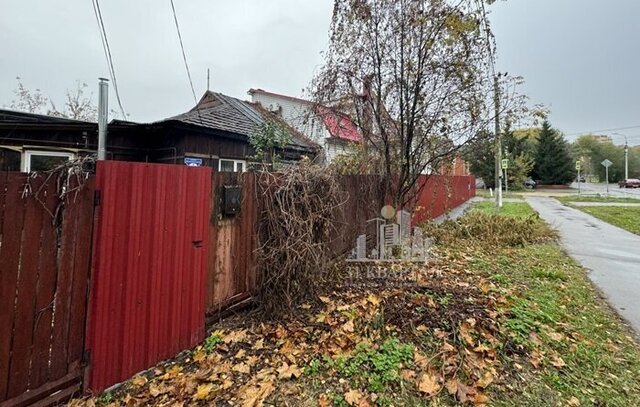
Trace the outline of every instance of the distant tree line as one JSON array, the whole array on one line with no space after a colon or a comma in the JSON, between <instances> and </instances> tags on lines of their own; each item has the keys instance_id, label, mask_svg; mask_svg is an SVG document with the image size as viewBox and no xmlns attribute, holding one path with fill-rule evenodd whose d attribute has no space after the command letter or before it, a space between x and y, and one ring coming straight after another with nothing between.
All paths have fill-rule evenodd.
<instances>
[{"instance_id":1,"label":"distant tree line","mask_svg":"<svg viewBox=\"0 0 640 407\"><path fill-rule=\"evenodd\" d=\"M507 175L507 181L511 190L523 189L526 180L531 178L543 184L568 184L575 178L575 166L570 146L566 141L561 133L551 127L549 121L544 121L541 128L513 130L510 126L507 126L502 136L503 158L509 160ZM472 173L483 179L487 187L495 188L495 136L488 132L479 136L477 141L466 150L466 158L470 164Z\"/></svg>"},{"instance_id":2,"label":"distant tree line","mask_svg":"<svg viewBox=\"0 0 640 407\"><path fill-rule=\"evenodd\" d=\"M575 180L577 175L575 164L580 160L581 168L580 172L588 181L605 182L605 168L601 164L606 158L613 163L609 170L609 182L617 182L625 178L624 146L615 144L609 139L588 134L579 137L572 143L567 142L561 132L551 127L549 122L545 121L540 128L531 128L514 130L507 126L502 136L503 158L509 159L508 177L509 189L514 190L523 189L525 181L530 178L542 184L567 184ZM465 156L470 165L472 173L483 179L487 188L495 188L495 138L492 133L486 132L479 135L476 142L465 149ZM640 146L628 147L628 158L629 178L640 178Z\"/></svg>"}]
</instances>

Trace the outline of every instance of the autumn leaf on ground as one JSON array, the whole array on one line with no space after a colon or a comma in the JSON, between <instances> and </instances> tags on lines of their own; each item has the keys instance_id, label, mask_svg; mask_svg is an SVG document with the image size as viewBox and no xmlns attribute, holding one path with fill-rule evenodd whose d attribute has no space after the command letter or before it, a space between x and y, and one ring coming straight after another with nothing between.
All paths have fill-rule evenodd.
<instances>
[{"instance_id":1,"label":"autumn leaf on ground","mask_svg":"<svg viewBox=\"0 0 640 407\"><path fill-rule=\"evenodd\" d=\"M279 374L278 377L280 379L289 379L293 377L297 378L301 376L302 372L302 370L295 365L290 365L285 362L284 362L282 366L277 370Z\"/></svg>"},{"instance_id":2,"label":"autumn leaf on ground","mask_svg":"<svg viewBox=\"0 0 640 407\"><path fill-rule=\"evenodd\" d=\"M151 383L149 387L149 393L152 397L156 397L160 395L165 394L173 390L173 387L170 387L163 384L157 385L155 383Z\"/></svg>"},{"instance_id":3,"label":"autumn leaf on ground","mask_svg":"<svg viewBox=\"0 0 640 407\"><path fill-rule=\"evenodd\" d=\"M353 320L350 320L342 326L342 329L346 332L354 332L355 329Z\"/></svg>"},{"instance_id":4,"label":"autumn leaf on ground","mask_svg":"<svg viewBox=\"0 0 640 407\"><path fill-rule=\"evenodd\" d=\"M568 400L568 406L573 407L579 407L580 405L580 401L574 396Z\"/></svg>"},{"instance_id":5,"label":"autumn leaf on ground","mask_svg":"<svg viewBox=\"0 0 640 407\"><path fill-rule=\"evenodd\" d=\"M368 302L376 306L380 304L381 301L379 297L374 294L370 294L367 298Z\"/></svg>"},{"instance_id":6,"label":"autumn leaf on ground","mask_svg":"<svg viewBox=\"0 0 640 407\"><path fill-rule=\"evenodd\" d=\"M402 378L407 381L410 381L416 378L416 372L412 370L407 369L403 369L401 373Z\"/></svg>"},{"instance_id":7,"label":"autumn leaf on ground","mask_svg":"<svg viewBox=\"0 0 640 407\"><path fill-rule=\"evenodd\" d=\"M560 333L554 332L550 332L547 334L549 337L549 338L555 341L561 341L564 339L564 335Z\"/></svg>"},{"instance_id":8,"label":"autumn leaf on ground","mask_svg":"<svg viewBox=\"0 0 640 407\"><path fill-rule=\"evenodd\" d=\"M415 351L414 349L414 363L419 367L423 369L425 369L428 367L429 363L428 359L421 353L416 349Z\"/></svg>"},{"instance_id":9,"label":"autumn leaf on ground","mask_svg":"<svg viewBox=\"0 0 640 407\"><path fill-rule=\"evenodd\" d=\"M475 393L475 389L470 386L468 386L458 381L457 382L456 393L456 397L459 402L464 403L465 403L470 400L470 399Z\"/></svg>"},{"instance_id":10,"label":"autumn leaf on ground","mask_svg":"<svg viewBox=\"0 0 640 407\"><path fill-rule=\"evenodd\" d=\"M544 343L542 341L537 334L537 333L532 331L532 332L529 333L529 339L535 344L539 346L540 346Z\"/></svg>"},{"instance_id":11,"label":"autumn leaf on ground","mask_svg":"<svg viewBox=\"0 0 640 407\"><path fill-rule=\"evenodd\" d=\"M330 407L331 404L330 403L329 399L326 394L322 393L319 397L318 399L318 403L319 407Z\"/></svg>"},{"instance_id":12,"label":"autumn leaf on ground","mask_svg":"<svg viewBox=\"0 0 640 407\"><path fill-rule=\"evenodd\" d=\"M471 325L467 322L465 322L460 325L459 332L463 339L470 345L475 345L475 341L471 335L470 333L471 327Z\"/></svg>"},{"instance_id":13,"label":"autumn leaf on ground","mask_svg":"<svg viewBox=\"0 0 640 407\"><path fill-rule=\"evenodd\" d=\"M193 353L193 360L198 363L206 359L206 353L202 350L201 349Z\"/></svg>"},{"instance_id":14,"label":"autumn leaf on ground","mask_svg":"<svg viewBox=\"0 0 640 407\"><path fill-rule=\"evenodd\" d=\"M256 350L260 350L264 348L264 339L258 339L260 340L256 341L252 348L252 349Z\"/></svg>"},{"instance_id":15,"label":"autumn leaf on ground","mask_svg":"<svg viewBox=\"0 0 640 407\"><path fill-rule=\"evenodd\" d=\"M478 387L483 388L483 389L487 387L493 382L495 378L493 374L492 373L487 371L483 375L475 384Z\"/></svg>"},{"instance_id":16,"label":"autumn leaf on ground","mask_svg":"<svg viewBox=\"0 0 640 407\"><path fill-rule=\"evenodd\" d=\"M210 383L208 383L206 384L199 385L194 396L195 401L196 400L203 400L209 397L210 394L214 388L214 384Z\"/></svg>"},{"instance_id":17,"label":"autumn leaf on ground","mask_svg":"<svg viewBox=\"0 0 640 407\"><path fill-rule=\"evenodd\" d=\"M441 387L439 383L438 378L434 375L427 373L423 373L420 378L418 382L418 390L423 393L429 396L432 396L436 394L440 391Z\"/></svg>"},{"instance_id":18,"label":"autumn leaf on ground","mask_svg":"<svg viewBox=\"0 0 640 407\"><path fill-rule=\"evenodd\" d=\"M566 364L562 358L558 356L553 356L551 359L551 363L554 367L559 368L565 367L566 365Z\"/></svg>"},{"instance_id":19,"label":"autumn leaf on ground","mask_svg":"<svg viewBox=\"0 0 640 407\"><path fill-rule=\"evenodd\" d=\"M136 375L131 381L131 382L134 386L139 387L144 386L148 381L146 377L140 375Z\"/></svg>"},{"instance_id":20,"label":"autumn leaf on ground","mask_svg":"<svg viewBox=\"0 0 640 407\"><path fill-rule=\"evenodd\" d=\"M274 383L270 381L266 381L259 384L250 383L244 386L239 390L239 394L242 401L241 405L244 407L251 407L262 406L264 400L272 393L275 388Z\"/></svg>"},{"instance_id":21,"label":"autumn leaf on ground","mask_svg":"<svg viewBox=\"0 0 640 407\"><path fill-rule=\"evenodd\" d=\"M477 405L483 405L489 402L489 397L482 393L478 393L474 395L472 399L473 403Z\"/></svg>"},{"instance_id":22,"label":"autumn leaf on ground","mask_svg":"<svg viewBox=\"0 0 640 407\"><path fill-rule=\"evenodd\" d=\"M247 336L246 329L241 330L237 331L232 331L223 337L223 342L227 344L229 343L236 342L242 342L246 340Z\"/></svg>"},{"instance_id":23,"label":"autumn leaf on ground","mask_svg":"<svg viewBox=\"0 0 640 407\"><path fill-rule=\"evenodd\" d=\"M530 362L535 368L539 368L541 364L543 356L540 352L534 351L531 355L529 359Z\"/></svg>"},{"instance_id":24,"label":"autumn leaf on ground","mask_svg":"<svg viewBox=\"0 0 640 407\"><path fill-rule=\"evenodd\" d=\"M447 342L446 342L442 345L441 350L443 352L455 352L456 350L456 348Z\"/></svg>"},{"instance_id":25,"label":"autumn leaf on ground","mask_svg":"<svg viewBox=\"0 0 640 407\"><path fill-rule=\"evenodd\" d=\"M239 363L235 365L234 365L232 369L234 371L245 374L249 374L250 372L250 366L245 363Z\"/></svg>"},{"instance_id":26,"label":"autumn leaf on ground","mask_svg":"<svg viewBox=\"0 0 640 407\"><path fill-rule=\"evenodd\" d=\"M450 395L454 395L457 393L458 389L458 383L457 379L450 379L446 381L445 388L446 386L448 392Z\"/></svg>"},{"instance_id":27,"label":"autumn leaf on ground","mask_svg":"<svg viewBox=\"0 0 640 407\"><path fill-rule=\"evenodd\" d=\"M344 398L347 403L351 406L359 406L362 401L366 400L364 395L359 391L354 389L351 390L344 394Z\"/></svg>"}]
</instances>

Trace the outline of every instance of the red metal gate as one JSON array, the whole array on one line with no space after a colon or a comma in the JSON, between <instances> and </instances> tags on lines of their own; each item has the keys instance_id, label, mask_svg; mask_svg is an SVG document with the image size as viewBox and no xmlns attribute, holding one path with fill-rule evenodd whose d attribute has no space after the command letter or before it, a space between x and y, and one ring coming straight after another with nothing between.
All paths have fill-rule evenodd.
<instances>
[{"instance_id":1,"label":"red metal gate","mask_svg":"<svg viewBox=\"0 0 640 407\"><path fill-rule=\"evenodd\" d=\"M204 334L205 297L211 186L211 168L116 162L99 162L97 167L96 188L99 198L94 244L93 273L86 346L90 360L85 388L96 393L133 375L202 341Z\"/></svg>"}]
</instances>

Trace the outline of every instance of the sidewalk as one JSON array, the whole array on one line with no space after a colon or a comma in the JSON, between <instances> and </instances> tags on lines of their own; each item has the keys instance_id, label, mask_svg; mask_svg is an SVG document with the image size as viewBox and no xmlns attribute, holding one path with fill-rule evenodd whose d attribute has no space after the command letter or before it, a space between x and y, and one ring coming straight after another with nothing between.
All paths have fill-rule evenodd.
<instances>
[{"instance_id":1,"label":"sidewalk","mask_svg":"<svg viewBox=\"0 0 640 407\"><path fill-rule=\"evenodd\" d=\"M536 212L552 227L559 231L563 245L569 255L590 271L589 277L601 291L609 303L613 307L629 322L636 332L640 334L640 250L640 236L636 235L597 219L577 209L565 206L553 198L531 197L526 200Z\"/></svg>"}]
</instances>

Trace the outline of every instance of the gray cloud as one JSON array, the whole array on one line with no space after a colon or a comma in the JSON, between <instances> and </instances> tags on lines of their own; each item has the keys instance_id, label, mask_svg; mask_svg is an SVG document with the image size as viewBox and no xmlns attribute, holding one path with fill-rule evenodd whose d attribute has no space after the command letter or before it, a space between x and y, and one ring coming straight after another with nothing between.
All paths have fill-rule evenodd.
<instances>
[{"instance_id":1,"label":"gray cloud","mask_svg":"<svg viewBox=\"0 0 640 407\"><path fill-rule=\"evenodd\" d=\"M638 78L640 26L637 22L640 6L638 0L508 0L491 6L491 17L498 44L498 69L526 77L523 90L534 101L551 106L553 125L569 134L584 131L640 125L640 82ZM320 53L327 46L332 0L305 0L175 0L188 59L198 96L206 89L206 68L212 69L212 89L245 99L248 88L258 87L295 96L301 93L322 61ZM0 105L8 104L13 97L16 76L21 76L26 86L39 89L61 104L66 88L73 88L76 80L88 83L92 89L97 89L97 78L108 74L91 2L86 0L67 0L60 2L41 0L0 0ZM101 5L111 46L123 103L132 120L145 121L157 120L188 110L193 103L173 22L169 0L102 0ZM623 131L636 143L640 144L639 128ZM112 91L110 100L115 108L115 98Z\"/></svg>"}]
</instances>

